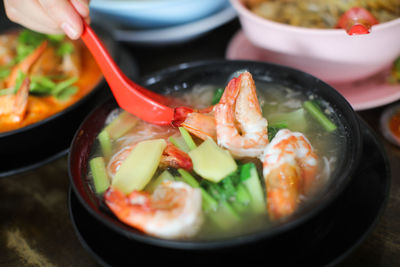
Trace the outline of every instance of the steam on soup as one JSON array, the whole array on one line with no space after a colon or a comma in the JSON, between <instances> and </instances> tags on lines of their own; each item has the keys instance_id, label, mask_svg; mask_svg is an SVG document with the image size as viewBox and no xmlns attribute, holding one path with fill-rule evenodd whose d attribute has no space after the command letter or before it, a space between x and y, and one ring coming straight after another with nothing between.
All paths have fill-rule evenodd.
<instances>
[{"instance_id":1,"label":"steam on soup","mask_svg":"<svg viewBox=\"0 0 400 267\"><path fill-rule=\"evenodd\" d=\"M164 238L201 240L233 236L255 231L267 227L296 213L314 195L325 187L335 167L335 162L342 148L343 141L334 116L327 105L312 96L277 84L257 82L258 92L250 73L246 72L231 80L224 90L209 85L196 86L189 91L170 94L179 101L178 105L191 106L197 109L184 109L174 125L179 127L151 125L123 111L115 110L110 114L105 127L100 133L90 161L90 173L93 190L103 197L106 204L119 220L148 234ZM322 103L324 112L318 107Z\"/></svg>"}]
</instances>

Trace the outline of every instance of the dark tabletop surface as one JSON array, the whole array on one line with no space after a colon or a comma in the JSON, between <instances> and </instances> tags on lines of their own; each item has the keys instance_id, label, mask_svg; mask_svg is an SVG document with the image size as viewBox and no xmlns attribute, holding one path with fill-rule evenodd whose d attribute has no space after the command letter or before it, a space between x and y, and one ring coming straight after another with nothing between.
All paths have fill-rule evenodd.
<instances>
[{"instance_id":1,"label":"dark tabletop surface","mask_svg":"<svg viewBox=\"0 0 400 267\"><path fill-rule=\"evenodd\" d=\"M84 248L79 241L74 231L68 212L68 194L69 182L67 168L67 155L34 170L0 179L0 266L98 266L97 262ZM400 266L400 148L395 146L384 140L379 129L379 118L386 106L360 112L359 115L371 126L383 143L390 162L391 172L391 184L390 195L385 209L381 217L371 233L367 237L353 252L337 265L341 267L358 266ZM230 40L240 27L239 21L235 20L191 42L172 46L154 47L135 46L123 44L123 48L128 50L139 71L138 75L145 75L169 66L189 61L224 58L226 48Z\"/></svg>"}]
</instances>

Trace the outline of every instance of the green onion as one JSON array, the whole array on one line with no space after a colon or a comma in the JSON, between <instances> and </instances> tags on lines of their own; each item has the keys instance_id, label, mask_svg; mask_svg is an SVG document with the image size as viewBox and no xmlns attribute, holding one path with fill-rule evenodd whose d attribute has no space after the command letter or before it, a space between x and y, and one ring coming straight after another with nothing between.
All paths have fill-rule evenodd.
<instances>
[{"instance_id":1,"label":"green onion","mask_svg":"<svg viewBox=\"0 0 400 267\"><path fill-rule=\"evenodd\" d=\"M215 91L212 101L212 105L213 105L217 104L220 100L223 94L224 90L223 88L219 88Z\"/></svg>"},{"instance_id":2,"label":"green onion","mask_svg":"<svg viewBox=\"0 0 400 267\"><path fill-rule=\"evenodd\" d=\"M13 94L15 93L15 89L13 88L6 88L4 89L0 89L0 96L4 95L8 95Z\"/></svg>"},{"instance_id":3,"label":"green onion","mask_svg":"<svg viewBox=\"0 0 400 267\"><path fill-rule=\"evenodd\" d=\"M47 34L45 35L47 39L53 42L57 42L55 43L62 42L64 40L65 36L64 34Z\"/></svg>"},{"instance_id":4,"label":"green onion","mask_svg":"<svg viewBox=\"0 0 400 267\"><path fill-rule=\"evenodd\" d=\"M315 102L311 101L305 101L303 104L304 108L329 132L336 130L337 126L329 120L329 118L324 114L320 108Z\"/></svg>"},{"instance_id":5,"label":"green onion","mask_svg":"<svg viewBox=\"0 0 400 267\"><path fill-rule=\"evenodd\" d=\"M191 136L188 131L184 128L182 127L178 127L179 130L182 136L190 150L192 150L196 148L197 147Z\"/></svg>"},{"instance_id":6,"label":"green onion","mask_svg":"<svg viewBox=\"0 0 400 267\"><path fill-rule=\"evenodd\" d=\"M178 173L182 176L183 180L192 187L195 188L201 187L200 186L198 182L190 173L183 169L177 169Z\"/></svg>"},{"instance_id":7,"label":"green onion","mask_svg":"<svg viewBox=\"0 0 400 267\"><path fill-rule=\"evenodd\" d=\"M0 80L5 78L9 76L11 72L11 70L7 68L0 68Z\"/></svg>"},{"instance_id":8,"label":"green onion","mask_svg":"<svg viewBox=\"0 0 400 267\"><path fill-rule=\"evenodd\" d=\"M250 178L251 176L251 171L254 165L253 163L247 163L243 165L242 164L240 171L240 181L242 182Z\"/></svg>"},{"instance_id":9,"label":"green onion","mask_svg":"<svg viewBox=\"0 0 400 267\"><path fill-rule=\"evenodd\" d=\"M14 93L18 92L18 91L22 84L26 76L21 70L18 70L16 81L14 89Z\"/></svg>"},{"instance_id":10,"label":"green onion","mask_svg":"<svg viewBox=\"0 0 400 267\"><path fill-rule=\"evenodd\" d=\"M101 131L97 138L98 138L103 155L105 158L109 158L111 156L112 152L112 144L111 140L107 131L103 130L104 131Z\"/></svg>"},{"instance_id":11,"label":"green onion","mask_svg":"<svg viewBox=\"0 0 400 267\"><path fill-rule=\"evenodd\" d=\"M57 99L61 101L65 101L67 100L78 91L78 87L74 86L71 86L64 89L59 93L56 96Z\"/></svg>"},{"instance_id":12,"label":"green onion","mask_svg":"<svg viewBox=\"0 0 400 267\"><path fill-rule=\"evenodd\" d=\"M63 44L62 42L57 50L57 54L61 56L62 56L73 53L74 51L74 45L73 47L72 43L67 42L63 42Z\"/></svg>"},{"instance_id":13,"label":"green onion","mask_svg":"<svg viewBox=\"0 0 400 267\"><path fill-rule=\"evenodd\" d=\"M178 137L171 137L173 136L169 137L169 141L173 144L178 148L186 153L190 151L190 150L185 141L184 141L182 136Z\"/></svg>"},{"instance_id":14,"label":"green onion","mask_svg":"<svg viewBox=\"0 0 400 267\"><path fill-rule=\"evenodd\" d=\"M92 159L89 163L91 171L93 176L93 180L96 193L102 193L106 190L107 190L110 185L110 183L105 166L104 158L102 157L97 157Z\"/></svg>"},{"instance_id":15,"label":"green onion","mask_svg":"<svg viewBox=\"0 0 400 267\"><path fill-rule=\"evenodd\" d=\"M57 84L52 92L53 95L58 95L60 92L69 87L78 80L78 77L72 77L68 79L60 82Z\"/></svg>"}]
</instances>

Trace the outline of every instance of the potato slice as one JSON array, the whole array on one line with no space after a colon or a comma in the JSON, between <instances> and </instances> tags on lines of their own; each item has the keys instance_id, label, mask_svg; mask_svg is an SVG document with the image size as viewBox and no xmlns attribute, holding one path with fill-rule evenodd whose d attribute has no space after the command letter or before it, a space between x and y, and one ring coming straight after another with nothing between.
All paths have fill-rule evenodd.
<instances>
[{"instance_id":1,"label":"potato slice","mask_svg":"<svg viewBox=\"0 0 400 267\"><path fill-rule=\"evenodd\" d=\"M166 146L166 141L162 139L157 139L153 140L150 140L139 142L122 164L116 174L112 182L112 186L126 194L130 193L134 190L142 190L146 186L153 176L159 164L161 156Z\"/></svg>"},{"instance_id":2,"label":"potato slice","mask_svg":"<svg viewBox=\"0 0 400 267\"><path fill-rule=\"evenodd\" d=\"M188 153L192 160L193 164L193 168L195 172L204 178L213 182L218 182L228 175L235 171L237 169L237 165L235 161L229 152L221 148L210 138L205 141L200 145L196 148L192 150Z\"/></svg>"}]
</instances>

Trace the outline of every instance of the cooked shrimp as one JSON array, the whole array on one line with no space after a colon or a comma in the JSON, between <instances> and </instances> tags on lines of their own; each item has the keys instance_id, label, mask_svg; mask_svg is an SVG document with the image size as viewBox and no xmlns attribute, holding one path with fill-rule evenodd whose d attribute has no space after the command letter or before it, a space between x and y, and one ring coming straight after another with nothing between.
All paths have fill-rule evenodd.
<instances>
[{"instance_id":1,"label":"cooked shrimp","mask_svg":"<svg viewBox=\"0 0 400 267\"><path fill-rule=\"evenodd\" d=\"M287 129L283 129L278 132L273 140L267 145L261 158L263 165L263 175L265 180L267 196L267 206L271 219L277 219L282 218L291 214L295 211L299 203L301 194L306 194L310 188L315 179L317 168L317 157L311 145L307 139L303 134L296 132L292 132Z\"/></svg>"},{"instance_id":2,"label":"cooked shrimp","mask_svg":"<svg viewBox=\"0 0 400 267\"><path fill-rule=\"evenodd\" d=\"M1 123L5 124L9 124L18 123L22 121L26 113L27 108L28 104L29 86L30 82L29 78L25 78L17 92L17 93L13 94L5 95L0 96L0 119Z\"/></svg>"},{"instance_id":3,"label":"cooked shrimp","mask_svg":"<svg viewBox=\"0 0 400 267\"><path fill-rule=\"evenodd\" d=\"M201 139L205 140L208 138L212 138L216 141L216 125L214 116L213 107L212 106L207 108L200 110L193 109L185 107L178 107L175 109L174 120L172 124L177 127L183 127L191 133Z\"/></svg>"},{"instance_id":4,"label":"cooked shrimp","mask_svg":"<svg viewBox=\"0 0 400 267\"><path fill-rule=\"evenodd\" d=\"M160 166L167 167L181 168L185 169L189 171L192 170L193 166L191 159L188 154L182 151L169 142L167 142L167 146L164 150L160 160ZM115 154L113 156L110 160L107 166L107 170L110 177L114 177L114 176L122 164L129 155L137 143L130 145L124 147L119 151Z\"/></svg>"},{"instance_id":5,"label":"cooked shrimp","mask_svg":"<svg viewBox=\"0 0 400 267\"><path fill-rule=\"evenodd\" d=\"M256 90L254 80L249 72L245 72L237 78L233 78L228 84L220 101L214 108L216 124L217 140L219 145L226 148L236 157L257 157L263 152L264 148L268 143L267 120L263 118L256 94Z\"/></svg>"},{"instance_id":6,"label":"cooked shrimp","mask_svg":"<svg viewBox=\"0 0 400 267\"><path fill-rule=\"evenodd\" d=\"M26 74L27 74L32 65L35 63L45 50L47 46L48 41L43 41L36 49L19 63L15 66L13 68L10 75L7 80L7 88L12 88L15 86L19 71L21 71Z\"/></svg>"},{"instance_id":7,"label":"cooked shrimp","mask_svg":"<svg viewBox=\"0 0 400 267\"><path fill-rule=\"evenodd\" d=\"M134 191L127 196L117 190L110 187L106 192L104 196L106 204L117 217L121 221L146 233L155 236L165 238L180 238L191 237L197 233L203 221L202 212L202 197L200 189L191 187L183 182L165 181L155 189L152 195L146 192Z\"/></svg>"}]
</instances>

